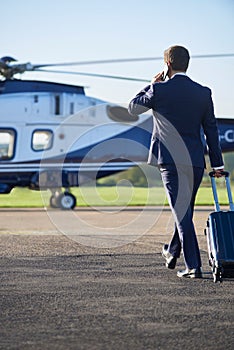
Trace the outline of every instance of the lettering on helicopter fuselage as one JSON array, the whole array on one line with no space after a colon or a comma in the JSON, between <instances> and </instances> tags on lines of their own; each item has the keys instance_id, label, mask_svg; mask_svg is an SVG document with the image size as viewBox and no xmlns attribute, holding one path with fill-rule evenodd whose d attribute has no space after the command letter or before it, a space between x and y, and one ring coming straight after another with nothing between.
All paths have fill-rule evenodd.
<instances>
[{"instance_id":1,"label":"lettering on helicopter fuselage","mask_svg":"<svg viewBox=\"0 0 234 350\"><path fill-rule=\"evenodd\" d=\"M221 141L225 141L229 143L233 143L234 141L234 130L230 129L228 131L227 129L223 135L219 135L220 142Z\"/></svg>"}]
</instances>

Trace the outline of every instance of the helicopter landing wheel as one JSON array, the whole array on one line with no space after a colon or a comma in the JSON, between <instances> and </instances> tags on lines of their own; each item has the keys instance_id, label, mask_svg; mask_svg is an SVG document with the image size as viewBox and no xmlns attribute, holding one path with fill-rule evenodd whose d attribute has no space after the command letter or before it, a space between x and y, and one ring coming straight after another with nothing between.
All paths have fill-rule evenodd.
<instances>
[{"instance_id":1,"label":"helicopter landing wheel","mask_svg":"<svg viewBox=\"0 0 234 350\"><path fill-rule=\"evenodd\" d=\"M63 210L70 210L75 208L76 204L76 197L72 194L68 192L65 192L60 194L58 195L60 196L56 197L56 201L57 207L58 207Z\"/></svg>"}]
</instances>

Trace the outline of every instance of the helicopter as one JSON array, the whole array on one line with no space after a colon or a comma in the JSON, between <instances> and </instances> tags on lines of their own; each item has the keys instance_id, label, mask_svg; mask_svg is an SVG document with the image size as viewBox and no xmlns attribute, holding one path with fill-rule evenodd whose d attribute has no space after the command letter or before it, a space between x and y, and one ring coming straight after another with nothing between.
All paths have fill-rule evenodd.
<instances>
[{"instance_id":1,"label":"helicopter","mask_svg":"<svg viewBox=\"0 0 234 350\"><path fill-rule=\"evenodd\" d=\"M145 82L150 83L147 79L142 79L91 73L60 71L48 69L46 67L110 63L138 61L162 60L162 57L153 57L126 59L119 59L48 64L19 63L13 57L5 56L0 59L0 116L0 194L9 194L14 187L26 187L32 190L51 190L50 207L68 210L76 207L76 197L72 194L70 189L115 173L126 170L133 166L146 162L151 137L152 125L152 115L145 113L139 116L133 116L129 114L127 108L92 97L85 95L85 88L81 86L48 81L15 79L16 75L31 71L76 74L106 78ZM224 118L217 118L222 152L229 152L234 150L234 119ZM218 55L195 55L193 58L234 56L234 54L220 54Z\"/></svg>"}]
</instances>

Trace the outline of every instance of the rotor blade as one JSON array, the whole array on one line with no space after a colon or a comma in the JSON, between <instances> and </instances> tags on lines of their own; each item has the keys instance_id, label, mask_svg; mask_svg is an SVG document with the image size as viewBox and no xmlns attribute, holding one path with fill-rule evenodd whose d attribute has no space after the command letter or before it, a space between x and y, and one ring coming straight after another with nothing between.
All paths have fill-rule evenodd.
<instances>
[{"instance_id":1,"label":"rotor blade","mask_svg":"<svg viewBox=\"0 0 234 350\"><path fill-rule=\"evenodd\" d=\"M74 62L62 63L48 64L34 65L35 68L49 67L58 66L63 66L82 65L103 64L112 63L116 63L135 62L144 61L157 60L161 60L164 58L162 57L150 57L146 58L132 58L114 59L99 60L87 61L82 61Z\"/></svg>"},{"instance_id":2,"label":"rotor blade","mask_svg":"<svg viewBox=\"0 0 234 350\"><path fill-rule=\"evenodd\" d=\"M228 53L224 54L202 54L192 55L191 58L219 58L230 57L234 57L234 53Z\"/></svg>"},{"instance_id":3,"label":"rotor blade","mask_svg":"<svg viewBox=\"0 0 234 350\"><path fill-rule=\"evenodd\" d=\"M158 57L149 57L133 58L109 59L103 60L83 61L62 63L48 64L41 64L33 65L34 69L36 69L46 67L64 66L85 65L105 64L112 63L117 63L134 62L163 60L162 56ZM234 57L234 53L226 53L222 54L204 54L192 55L191 58L219 58L230 57Z\"/></svg>"},{"instance_id":4,"label":"rotor blade","mask_svg":"<svg viewBox=\"0 0 234 350\"><path fill-rule=\"evenodd\" d=\"M111 75L101 74L91 73L79 72L75 72L69 71L71 72L65 71L50 70L42 69L36 69L35 71L43 72L67 74L79 75L95 77L102 78L106 78L124 80L131 81L146 82L150 83L150 80L143 79L139 78L127 77Z\"/></svg>"}]
</instances>

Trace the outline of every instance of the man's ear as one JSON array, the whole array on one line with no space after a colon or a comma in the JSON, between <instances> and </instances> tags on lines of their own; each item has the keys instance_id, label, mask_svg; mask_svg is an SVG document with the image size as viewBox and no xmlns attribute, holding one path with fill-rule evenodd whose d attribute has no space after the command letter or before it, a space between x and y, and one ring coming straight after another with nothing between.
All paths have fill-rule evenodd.
<instances>
[{"instance_id":1,"label":"man's ear","mask_svg":"<svg viewBox=\"0 0 234 350\"><path fill-rule=\"evenodd\" d=\"M172 70L171 63L170 62L166 62L168 69L168 73L167 74L169 78L171 78L171 74Z\"/></svg>"}]
</instances>

